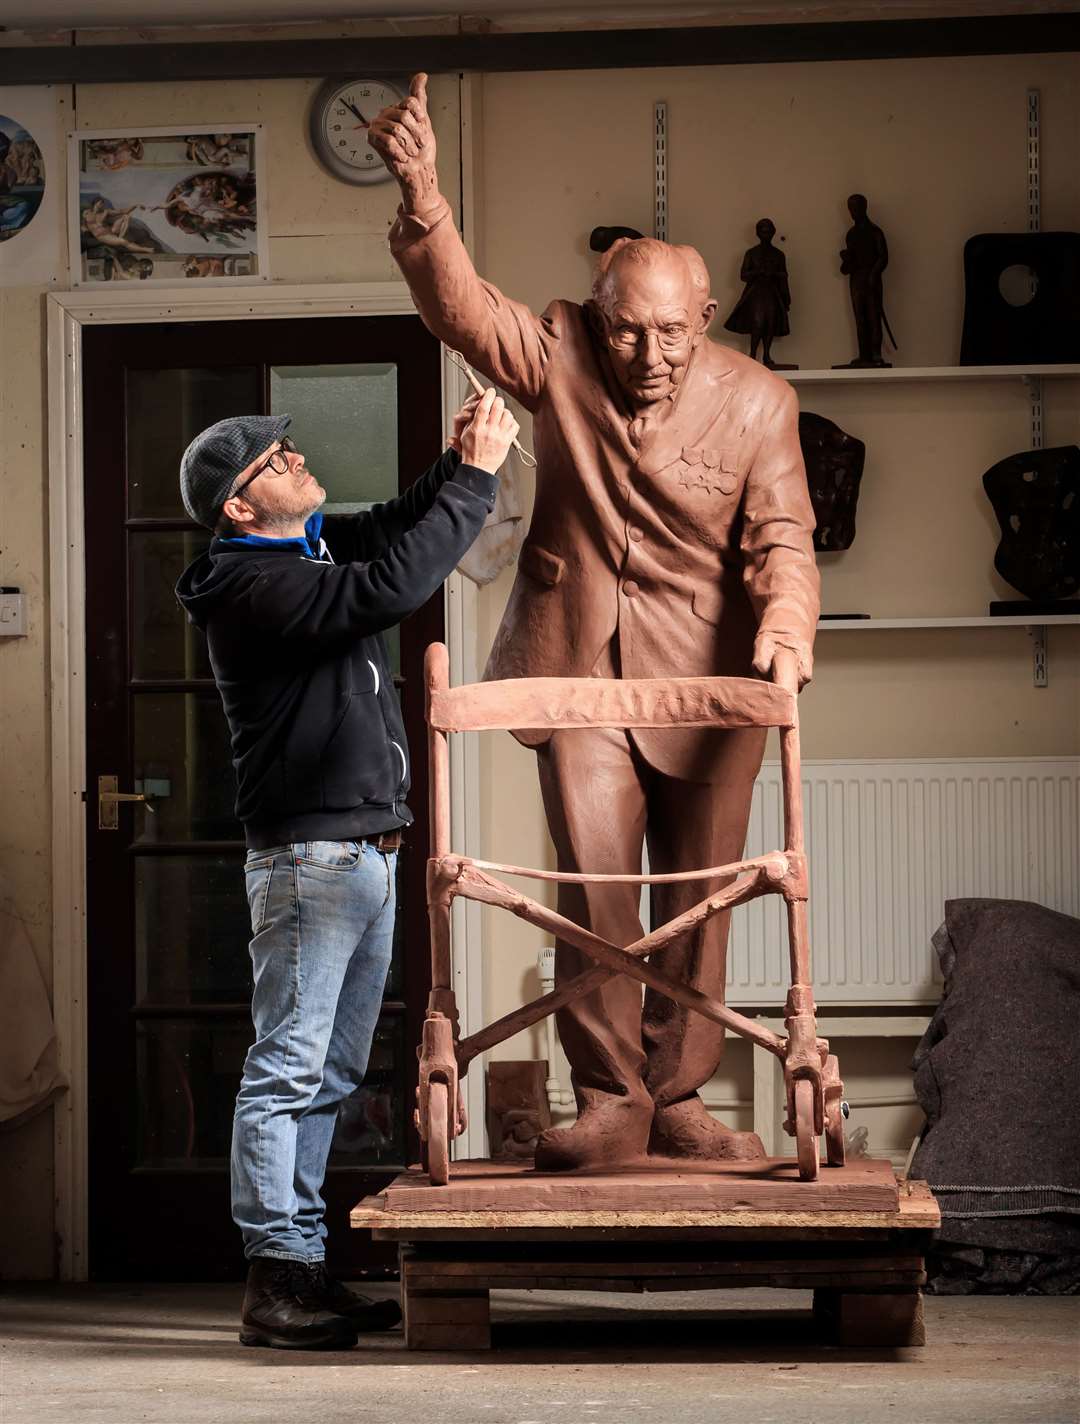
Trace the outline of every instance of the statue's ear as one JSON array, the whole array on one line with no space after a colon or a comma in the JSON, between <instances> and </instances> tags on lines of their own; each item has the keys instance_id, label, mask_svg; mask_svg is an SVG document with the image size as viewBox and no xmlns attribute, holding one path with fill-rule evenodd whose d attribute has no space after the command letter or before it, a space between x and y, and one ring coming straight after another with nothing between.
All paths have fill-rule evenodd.
<instances>
[{"instance_id":1,"label":"statue's ear","mask_svg":"<svg viewBox=\"0 0 1080 1424\"><path fill-rule=\"evenodd\" d=\"M716 315L718 307L718 302L714 299L710 298L701 306L701 316L699 328L699 334L704 335L708 329Z\"/></svg>"}]
</instances>

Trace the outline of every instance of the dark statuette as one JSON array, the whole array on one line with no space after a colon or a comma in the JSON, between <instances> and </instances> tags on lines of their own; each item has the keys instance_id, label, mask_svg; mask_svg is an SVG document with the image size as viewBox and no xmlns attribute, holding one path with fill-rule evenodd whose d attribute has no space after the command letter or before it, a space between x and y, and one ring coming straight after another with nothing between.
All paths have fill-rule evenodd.
<instances>
[{"instance_id":1,"label":"dark statuette","mask_svg":"<svg viewBox=\"0 0 1080 1424\"><path fill-rule=\"evenodd\" d=\"M619 238L627 238L632 240L641 239L643 234L633 228L622 226L598 226L593 229L590 235L589 244L590 250L597 252L606 252Z\"/></svg>"},{"instance_id":2,"label":"dark statuette","mask_svg":"<svg viewBox=\"0 0 1080 1424\"><path fill-rule=\"evenodd\" d=\"M815 549L821 552L835 552L850 548L856 533L855 518L857 501L865 460L865 444L856 437L848 434L832 421L811 412L801 412L799 416L799 437L806 468L809 491L816 519L813 541Z\"/></svg>"},{"instance_id":3,"label":"dark statuette","mask_svg":"<svg viewBox=\"0 0 1080 1424\"><path fill-rule=\"evenodd\" d=\"M1031 600L1050 601L1076 598L1080 593L1080 446L1068 446L1017 453L995 464L983 475L983 484L1001 528L1001 539L994 557L995 570L1011 585Z\"/></svg>"},{"instance_id":4,"label":"dark statuette","mask_svg":"<svg viewBox=\"0 0 1080 1424\"><path fill-rule=\"evenodd\" d=\"M965 303L960 358L961 365L1080 363L1080 234L1069 232L979 234L969 239L964 248Z\"/></svg>"},{"instance_id":5,"label":"dark statuette","mask_svg":"<svg viewBox=\"0 0 1080 1424\"><path fill-rule=\"evenodd\" d=\"M888 250L884 232L869 219L867 197L854 193L846 203L854 224L846 234L844 249L840 253L842 274L848 276L858 344L858 358L835 368L887 367L892 364L882 358L883 333L887 332L894 350L897 345L884 311L883 290L883 273L888 263Z\"/></svg>"},{"instance_id":6,"label":"dark statuette","mask_svg":"<svg viewBox=\"0 0 1080 1424\"><path fill-rule=\"evenodd\" d=\"M762 350L761 363L772 369L798 369L791 365L779 365L771 359L772 340L790 334L788 315L791 301L785 255L772 245L777 230L770 219L762 219L755 225L759 243L745 252L739 276L745 284L744 291L725 323L725 329L750 336L750 357L756 360L759 346Z\"/></svg>"}]
</instances>

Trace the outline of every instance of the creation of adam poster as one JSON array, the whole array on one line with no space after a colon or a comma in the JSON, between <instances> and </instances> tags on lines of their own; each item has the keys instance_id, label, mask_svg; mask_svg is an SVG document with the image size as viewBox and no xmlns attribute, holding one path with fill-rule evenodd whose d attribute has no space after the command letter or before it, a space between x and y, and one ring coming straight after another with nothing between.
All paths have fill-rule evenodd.
<instances>
[{"instance_id":1,"label":"creation of adam poster","mask_svg":"<svg viewBox=\"0 0 1080 1424\"><path fill-rule=\"evenodd\" d=\"M193 279L220 282L247 282L268 280L266 210L262 188L261 125L187 127L175 129L150 129L138 134L118 131L73 133L70 142L72 285L129 280L166 285Z\"/></svg>"}]
</instances>

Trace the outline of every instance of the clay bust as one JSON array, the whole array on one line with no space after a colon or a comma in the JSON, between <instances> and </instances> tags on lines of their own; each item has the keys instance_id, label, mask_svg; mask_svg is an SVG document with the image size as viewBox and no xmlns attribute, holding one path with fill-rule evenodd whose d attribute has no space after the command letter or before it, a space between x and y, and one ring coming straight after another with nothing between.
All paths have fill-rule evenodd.
<instances>
[{"instance_id":1,"label":"clay bust","mask_svg":"<svg viewBox=\"0 0 1080 1424\"><path fill-rule=\"evenodd\" d=\"M762 363L771 369L793 369L789 366L776 366L771 357L772 340L790 334L788 317L791 301L785 255L772 245L777 230L770 219L762 219L756 224L757 246L746 250L739 276L746 285L742 295L725 323L725 329L750 336L750 357L756 359L759 346L762 350Z\"/></svg>"},{"instance_id":2,"label":"clay bust","mask_svg":"<svg viewBox=\"0 0 1080 1424\"><path fill-rule=\"evenodd\" d=\"M424 76L414 78L409 99L374 120L368 138L398 179L403 197L390 245L428 328L531 411L537 467L536 502L510 598L488 662L486 678L554 676L648 677L770 674L779 648L795 650L802 682L810 676L820 592L811 541L814 522L797 434L797 403L791 387L749 358L705 338L715 311L705 266L697 251L647 239L617 241L599 260L591 301L554 301L538 316L477 277L437 183ZM520 741L535 748L549 829L563 870L627 874L639 871L645 842L654 873L730 863L740 855L765 734L761 729L517 732ZM610 1166L650 1152L667 1157L750 1158L764 1155L756 1135L732 1131L709 1116L698 1094L721 1060L723 1034L707 1020L620 975L559 1011L558 1026L573 1072L579 1119L571 1128L545 1130L535 1152L539 1170ZM619 946L639 938L638 886L564 884L559 889L559 911ZM724 996L727 913L665 950L664 970L716 998ZM669 920L719 886L687 882L652 887L655 922ZM587 957L565 942L557 946L556 979L560 983L587 967Z\"/></svg>"},{"instance_id":3,"label":"clay bust","mask_svg":"<svg viewBox=\"0 0 1080 1424\"><path fill-rule=\"evenodd\" d=\"M894 347L895 343L884 312L882 275L888 263L888 250L884 232L869 219L867 198L860 194L852 194L846 203L854 224L846 234L844 249L840 253L842 274L848 276L859 351L857 359L846 364L851 367L885 367L892 364L882 359L883 329L887 331Z\"/></svg>"}]
</instances>

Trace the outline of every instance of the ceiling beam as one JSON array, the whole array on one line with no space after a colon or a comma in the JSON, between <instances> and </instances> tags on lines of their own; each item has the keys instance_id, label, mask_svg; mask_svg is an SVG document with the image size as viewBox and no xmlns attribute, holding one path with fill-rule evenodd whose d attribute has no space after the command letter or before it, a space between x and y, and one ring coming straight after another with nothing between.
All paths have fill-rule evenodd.
<instances>
[{"instance_id":1,"label":"ceiling beam","mask_svg":"<svg viewBox=\"0 0 1080 1424\"><path fill-rule=\"evenodd\" d=\"M77 84L403 75L422 69L432 72L513 72L907 58L1080 51L1080 13L1046 13L945 19L522 33L502 33L337 39L0 47L0 85Z\"/></svg>"}]
</instances>

